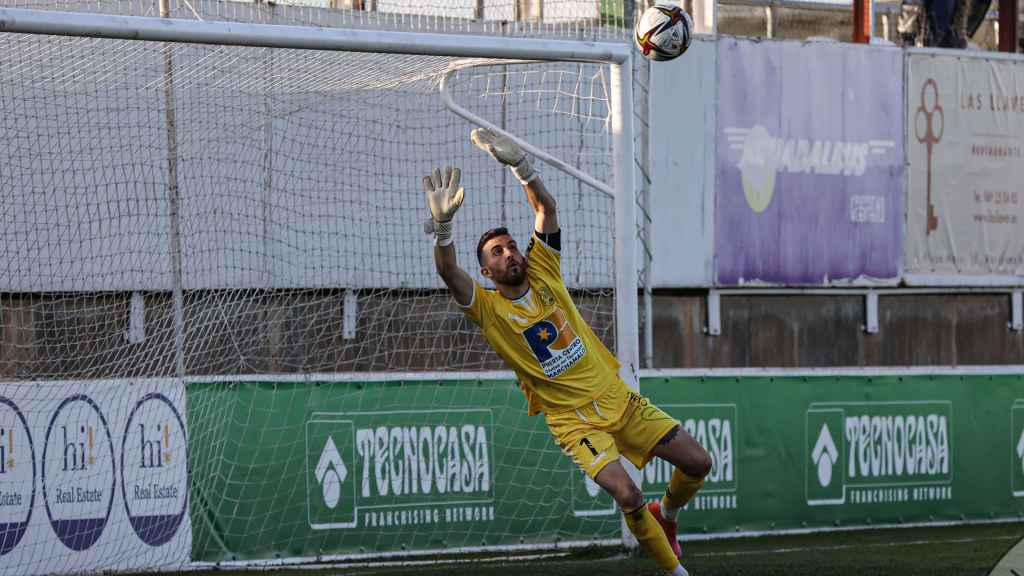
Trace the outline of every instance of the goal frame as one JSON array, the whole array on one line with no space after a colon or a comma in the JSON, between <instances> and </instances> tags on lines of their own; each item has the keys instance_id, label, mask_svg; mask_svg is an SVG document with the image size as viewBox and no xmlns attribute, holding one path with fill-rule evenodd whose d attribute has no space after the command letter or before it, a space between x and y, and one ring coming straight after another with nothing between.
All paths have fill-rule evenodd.
<instances>
[{"instance_id":1,"label":"goal frame","mask_svg":"<svg viewBox=\"0 0 1024 576\"><path fill-rule=\"evenodd\" d=\"M609 98L613 180L611 187L530 145L527 149L551 166L592 187L594 194L612 195L614 210L613 237L615 308L615 352L621 364L620 375L631 389L639 390L639 353L637 240L634 165L633 90L633 48L627 43L522 38L494 37L487 36L292 26L97 14L10 8L0 8L0 33L11 33L98 38L154 42L200 44L331 51L497 59L513 61L576 62L606 64L609 68ZM636 542L622 521L622 539L627 546L636 547ZM640 482L639 471L628 465L634 481ZM182 359L179 353L177 375L183 377ZM442 77L439 98L447 98ZM468 118L471 122L480 123L480 119Z\"/></svg>"}]
</instances>

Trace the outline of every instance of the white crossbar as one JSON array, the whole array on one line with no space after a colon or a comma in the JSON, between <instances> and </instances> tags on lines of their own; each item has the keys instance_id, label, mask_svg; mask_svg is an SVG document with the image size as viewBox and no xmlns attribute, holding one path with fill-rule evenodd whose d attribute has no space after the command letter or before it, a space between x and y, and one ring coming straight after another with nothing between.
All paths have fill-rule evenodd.
<instances>
[{"instance_id":1,"label":"white crossbar","mask_svg":"<svg viewBox=\"0 0 1024 576\"><path fill-rule=\"evenodd\" d=\"M503 58L550 61L571 61L621 63L629 59L629 45L624 43L593 42L520 38L511 43L508 38L481 36L307 27L227 22L212 22L162 18L0 8L0 32L109 38L114 39L271 47L282 48L389 53L441 56Z\"/></svg>"}]
</instances>

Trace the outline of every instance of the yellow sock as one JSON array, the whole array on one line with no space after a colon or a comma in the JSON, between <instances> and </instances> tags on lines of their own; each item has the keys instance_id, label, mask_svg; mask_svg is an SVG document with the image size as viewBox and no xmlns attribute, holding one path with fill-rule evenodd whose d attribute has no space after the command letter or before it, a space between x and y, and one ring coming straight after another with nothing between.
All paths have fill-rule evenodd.
<instances>
[{"instance_id":1,"label":"yellow sock","mask_svg":"<svg viewBox=\"0 0 1024 576\"><path fill-rule=\"evenodd\" d=\"M686 505L704 484L704 479L690 476L675 468L665 494L662 499L661 504L664 516L669 519L673 518L680 508Z\"/></svg>"},{"instance_id":2,"label":"yellow sock","mask_svg":"<svg viewBox=\"0 0 1024 576\"><path fill-rule=\"evenodd\" d=\"M634 511L623 512L627 525L642 547L656 562L663 570L672 571L679 565L679 561L674 554L659 523L650 512L644 504Z\"/></svg>"}]
</instances>

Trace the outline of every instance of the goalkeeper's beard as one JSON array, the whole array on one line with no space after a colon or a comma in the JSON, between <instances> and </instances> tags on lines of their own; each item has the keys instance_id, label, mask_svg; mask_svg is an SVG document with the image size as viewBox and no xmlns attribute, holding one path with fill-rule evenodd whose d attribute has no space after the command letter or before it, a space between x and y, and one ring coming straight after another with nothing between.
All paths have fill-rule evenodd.
<instances>
[{"instance_id":1,"label":"goalkeeper's beard","mask_svg":"<svg viewBox=\"0 0 1024 576\"><path fill-rule=\"evenodd\" d=\"M516 263L507 267L503 274L492 276L493 281L497 284L501 284L511 286L520 286L526 281L528 263L525 259L520 263Z\"/></svg>"}]
</instances>

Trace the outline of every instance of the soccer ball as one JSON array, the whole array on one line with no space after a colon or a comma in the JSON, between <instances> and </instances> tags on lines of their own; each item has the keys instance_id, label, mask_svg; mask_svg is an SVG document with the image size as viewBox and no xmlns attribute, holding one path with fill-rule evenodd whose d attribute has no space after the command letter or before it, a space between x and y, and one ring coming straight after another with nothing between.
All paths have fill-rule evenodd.
<instances>
[{"instance_id":1,"label":"soccer ball","mask_svg":"<svg viewBox=\"0 0 1024 576\"><path fill-rule=\"evenodd\" d=\"M659 3L645 10L635 27L634 41L643 56L649 59L657 61L671 60L680 56L688 49L691 40L692 26L692 21L687 12L677 5L665 3Z\"/></svg>"}]
</instances>

